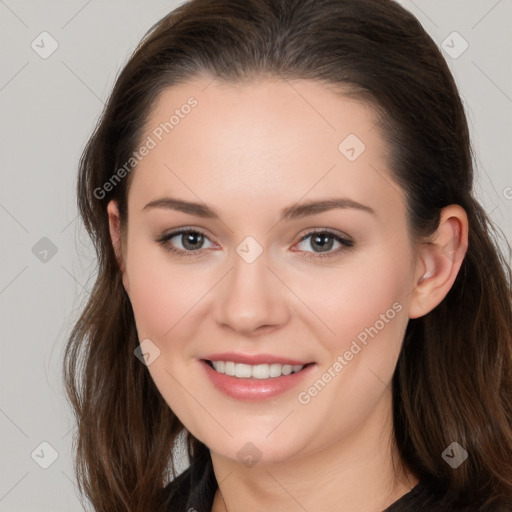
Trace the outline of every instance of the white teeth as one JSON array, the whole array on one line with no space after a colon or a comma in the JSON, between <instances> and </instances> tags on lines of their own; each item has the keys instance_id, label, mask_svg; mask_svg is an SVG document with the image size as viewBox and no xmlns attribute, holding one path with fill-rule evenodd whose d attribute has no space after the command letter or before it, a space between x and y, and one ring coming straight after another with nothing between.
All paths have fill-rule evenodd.
<instances>
[{"instance_id":1,"label":"white teeth","mask_svg":"<svg viewBox=\"0 0 512 512\"><path fill-rule=\"evenodd\" d=\"M235 363L230 361L212 361L214 369L219 373L224 373L230 376L234 376L238 378L246 378L265 379L279 377L283 375L289 375L292 373L296 373L303 369L304 365L295 365L267 364L251 365L239 363Z\"/></svg>"},{"instance_id":2,"label":"white teeth","mask_svg":"<svg viewBox=\"0 0 512 512\"><path fill-rule=\"evenodd\" d=\"M224 373L230 376L234 376L235 374L235 363L233 362L225 362L225 364Z\"/></svg>"},{"instance_id":3,"label":"white teeth","mask_svg":"<svg viewBox=\"0 0 512 512\"><path fill-rule=\"evenodd\" d=\"M269 368L269 373L270 377L278 377L281 375L282 365L278 364L271 364Z\"/></svg>"},{"instance_id":4,"label":"white teeth","mask_svg":"<svg viewBox=\"0 0 512 512\"><path fill-rule=\"evenodd\" d=\"M238 363L235 367L235 376L238 378L250 378L252 375L252 369L250 365Z\"/></svg>"},{"instance_id":5,"label":"white teeth","mask_svg":"<svg viewBox=\"0 0 512 512\"><path fill-rule=\"evenodd\" d=\"M252 377L256 378L257 379L265 379L269 378L269 365L267 364L259 364L261 365L256 365L252 367Z\"/></svg>"}]
</instances>

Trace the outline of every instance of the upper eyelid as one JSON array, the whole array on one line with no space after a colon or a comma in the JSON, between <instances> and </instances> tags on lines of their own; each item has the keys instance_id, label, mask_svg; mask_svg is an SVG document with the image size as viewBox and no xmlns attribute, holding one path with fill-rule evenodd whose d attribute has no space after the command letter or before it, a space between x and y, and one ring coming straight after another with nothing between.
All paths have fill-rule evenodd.
<instances>
[{"instance_id":1,"label":"upper eyelid","mask_svg":"<svg viewBox=\"0 0 512 512\"><path fill-rule=\"evenodd\" d=\"M344 239L348 241L353 241L351 236L341 231L330 229L332 228L311 228L306 230L303 235L299 235L301 236L300 240L310 236L316 233L326 233L331 235L334 237L338 237Z\"/></svg>"}]
</instances>

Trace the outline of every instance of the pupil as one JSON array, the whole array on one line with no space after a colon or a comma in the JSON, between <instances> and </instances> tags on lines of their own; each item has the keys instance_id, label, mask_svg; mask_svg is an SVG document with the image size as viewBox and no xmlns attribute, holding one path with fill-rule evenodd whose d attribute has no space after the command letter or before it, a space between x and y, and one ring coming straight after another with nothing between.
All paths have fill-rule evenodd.
<instances>
[{"instance_id":1,"label":"pupil","mask_svg":"<svg viewBox=\"0 0 512 512\"><path fill-rule=\"evenodd\" d=\"M332 247L333 241L332 237L328 234L323 233L325 234L318 234L314 237L313 241L314 245L317 245L320 249L322 251L327 251L331 249Z\"/></svg>"},{"instance_id":2,"label":"pupil","mask_svg":"<svg viewBox=\"0 0 512 512\"><path fill-rule=\"evenodd\" d=\"M184 242L183 244L185 248L194 250L198 248L197 245L201 246L202 238L202 234L198 233L187 233L184 238Z\"/></svg>"}]
</instances>

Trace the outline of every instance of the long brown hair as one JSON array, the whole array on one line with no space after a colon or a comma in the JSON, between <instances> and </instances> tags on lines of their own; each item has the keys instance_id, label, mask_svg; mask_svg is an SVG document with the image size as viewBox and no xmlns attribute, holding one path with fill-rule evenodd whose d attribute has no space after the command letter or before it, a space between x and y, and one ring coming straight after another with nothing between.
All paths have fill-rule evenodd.
<instances>
[{"instance_id":1,"label":"long brown hair","mask_svg":"<svg viewBox=\"0 0 512 512\"><path fill-rule=\"evenodd\" d=\"M391 147L393 178L405 191L411 233L415 237L428 236L437 228L442 207L459 203L469 217L469 247L454 285L440 305L424 317L409 322L393 380L393 410L395 441L402 460L419 479L429 482L449 495L455 509L471 503L473 510L495 510L512 502L512 303L510 267L500 251L491 222L473 195L472 157L466 117L454 80L436 45L413 15L391 0L191 0L163 18L150 29L118 77L101 118L81 157L78 179L78 207L98 255L98 275L88 302L72 331L64 355L64 381L77 419L76 470L79 486L98 512L157 510L159 494L173 466L172 447L183 426L160 395L147 370L133 354L139 342L130 303L122 285L121 275L109 234L106 206L110 198L118 201L122 223L126 225L126 196L131 179L122 179L106 193L103 186L137 149L151 107L163 90L201 75L231 81L251 80L266 75L290 79L308 79L352 88L382 111L381 131ZM468 452L468 460L453 470L440 455L455 440ZM191 458L205 446L189 435L188 445Z\"/></svg>"}]
</instances>

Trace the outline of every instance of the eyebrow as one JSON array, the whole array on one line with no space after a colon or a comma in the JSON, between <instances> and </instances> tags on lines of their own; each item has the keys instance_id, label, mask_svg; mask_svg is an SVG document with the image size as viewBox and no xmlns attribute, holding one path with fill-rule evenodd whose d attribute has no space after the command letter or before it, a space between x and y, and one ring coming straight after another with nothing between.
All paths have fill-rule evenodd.
<instances>
[{"instance_id":1,"label":"eyebrow","mask_svg":"<svg viewBox=\"0 0 512 512\"><path fill-rule=\"evenodd\" d=\"M313 200L292 205L281 210L281 220L291 220L305 217L311 215L317 214L334 209L357 209L375 215L377 213L370 207L362 204L348 198L332 198L323 200ZM207 205L178 199L169 197L155 199L144 206L143 211L158 208L175 210L205 218L220 219L219 215Z\"/></svg>"}]
</instances>

